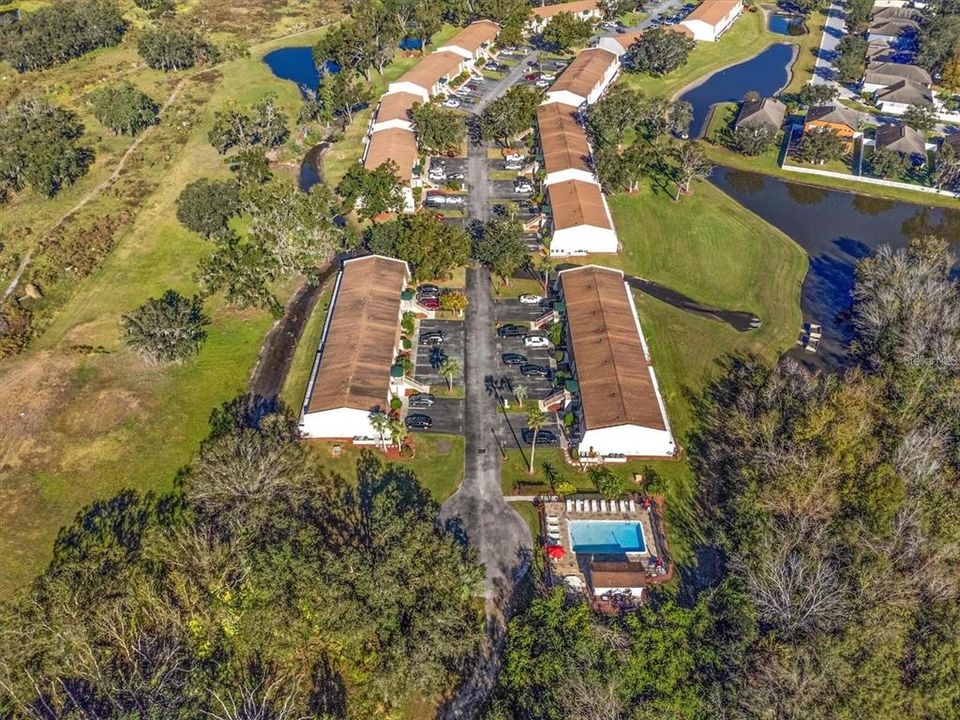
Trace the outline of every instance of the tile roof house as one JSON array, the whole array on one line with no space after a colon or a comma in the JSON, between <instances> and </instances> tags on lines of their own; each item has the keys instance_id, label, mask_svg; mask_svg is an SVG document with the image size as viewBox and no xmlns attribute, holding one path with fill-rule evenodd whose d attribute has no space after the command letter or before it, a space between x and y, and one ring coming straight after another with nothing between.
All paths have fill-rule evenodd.
<instances>
[{"instance_id":1,"label":"tile roof house","mask_svg":"<svg viewBox=\"0 0 960 720\"><path fill-rule=\"evenodd\" d=\"M876 91L874 95L876 103L882 112L894 115L902 115L911 105L918 105L932 108L934 104L932 91L927 87L909 80L902 79L885 88Z\"/></svg>"},{"instance_id":2,"label":"tile roof house","mask_svg":"<svg viewBox=\"0 0 960 720\"><path fill-rule=\"evenodd\" d=\"M591 151L585 132L576 118L576 110L571 106L561 103L549 103L538 108L536 113L540 152L545 173L544 185L548 186L554 183L572 179L580 179L588 182L597 183L590 163Z\"/></svg>"},{"instance_id":3,"label":"tile roof house","mask_svg":"<svg viewBox=\"0 0 960 720\"><path fill-rule=\"evenodd\" d=\"M592 265L560 271L559 277L566 314L570 352L579 390L579 413L583 432L579 447L580 457L620 455L643 457L670 457L676 450L665 408L631 293L621 271Z\"/></svg>"},{"instance_id":4,"label":"tile roof house","mask_svg":"<svg viewBox=\"0 0 960 720\"><path fill-rule=\"evenodd\" d=\"M604 36L599 39L598 43L598 47L614 53L618 58L625 54L634 43L644 34L644 30L635 30L619 34ZM687 27L680 24L662 26L663 31L677 32L684 35L694 40L694 32Z\"/></svg>"},{"instance_id":5,"label":"tile roof house","mask_svg":"<svg viewBox=\"0 0 960 720\"><path fill-rule=\"evenodd\" d=\"M729 28L742 11L743 5L741 0L704 0L679 23L691 31L695 40L714 42Z\"/></svg>"},{"instance_id":6,"label":"tile roof house","mask_svg":"<svg viewBox=\"0 0 960 720\"><path fill-rule=\"evenodd\" d=\"M532 8L531 16L527 24L527 31L533 34L541 32L551 18L562 13L569 13L582 20L600 20L602 14L597 0L575 0L570 2L547 5Z\"/></svg>"},{"instance_id":7,"label":"tile roof house","mask_svg":"<svg viewBox=\"0 0 960 720\"><path fill-rule=\"evenodd\" d=\"M907 40L919 31L919 22L922 17L919 12L911 8L884 7L874 12L867 30L867 37L868 43L884 42L891 45L899 44Z\"/></svg>"},{"instance_id":8,"label":"tile roof house","mask_svg":"<svg viewBox=\"0 0 960 720\"><path fill-rule=\"evenodd\" d=\"M389 93L406 92L420 96L424 102L445 91L447 83L459 75L466 65L466 61L461 54L447 51L429 53L413 67L389 85Z\"/></svg>"},{"instance_id":9,"label":"tile roof house","mask_svg":"<svg viewBox=\"0 0 960 720\"><path fill-rule=\"evenodd\" d=\"M374 170L388 161L393 161L397 168L396 175L402 186L406 211L414 211L415 205L412 190L413 169L417 161L417 148L415 134L412 129L398 128L388 128L373 132L368 136L362 160L363 167L368 170Z\"/></svg>"},{"instance_id":10,"label":"tile roof house","mask_svg":"<svg viewBox=\"0 0 960 720\"><path fill-rule=\"evenodd\" d=\"M471 64L478 59L489 54L489 50L499 34L500 26L494 22L486 19L476 21L468 25L443 45L437 48L436 52L450 52L460 55Z\"/></svg>"},{"instance_id":11,"label":"tile roof house","mask_svg":"<svg viewBox=\"0 0 960 720\"><path fill-rule=\"evenodd\" d=\"M920 132L902 123L878 125L875 135L875 148L880 149L885 149L897 152L914 164L918 165L926 162L926 145L924 135Z\"/></svg>"},{"instance_id":12,"label":"tile roof house","mask_svg":"<svg viewBox=\"0 0 960 720\"><path fill-rule=\"evenodd\" d=\"M404 92L383 94L370 127L372 132L393 128L412 129L412 123L410 112L414 105L423 101L420 95Z\"/></svg>"},{"instance_id":13,"label":"tile roof house","mask_svg":"<svg viewBox=\"0 0 960 720\"><path fill-rule=\"evenodd\" d=\"M746 127L753 128L768 127L776 131L782 127L787 110L786 105L775 98L761 98L743 102L734 123L735 128Z\"/></svg>"},{"instance_id":14,"label":"tile roof house","mask_svg":"<svg viewBox=\"0 0 960 720\"><path fill-rule=\"evenodd\" d=\"M401 294L410 278L408 266L403 261L376 255L343 261L302 408L299 425L303 435L309 438L353 440L378 438L378 433L370 426L369 413L388 409L393 384L391 371L400 342Z\"/></svg>"},{"instance_id":15,"label":"tile roof house","mask_svg":"<svg viewBox=\"0 0 960 720\"><path fill-rule=\"evenodd\" d=\"M619 251L619 243L607 205L600 188L596 183L574 179L554 183L547 187L547 200L549 205L552 228L552 236L550 244L550 254L555 257L584 255L595 253L615 253Z\"/></svg>"},{"instance_id":16,"label":"tile roof house","mask_svg":"<svg viewBox=\"0 0 960 720\"><path fill-rule=\"evenodd\" d=\"M546 96L546 102L561 102L575 107L596 102L617 74L619 67L617 56L612 52L598 48L583 50L562 73L548 90Z\"/></svg>"}]
</instances>

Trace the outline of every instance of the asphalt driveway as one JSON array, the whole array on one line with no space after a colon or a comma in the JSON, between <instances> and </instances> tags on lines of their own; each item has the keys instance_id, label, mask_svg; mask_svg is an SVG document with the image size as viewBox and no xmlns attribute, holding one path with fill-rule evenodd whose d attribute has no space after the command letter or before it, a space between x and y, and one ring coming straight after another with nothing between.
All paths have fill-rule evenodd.
<instances>
[{"instance_id":1,"label":"asphalt driveway","mask_svg":"<svg viewBox=\"0 0 960 720\"><path fill-rule=\"evenodd\" d=\"M432 345L417 342L416 347L414 378L424 384L446 386L447 382L439 373L440 366L445 358L453 358L460 364L461 372L453 380L454 387L463 385L462 373L464 365L464 325L462 321L426 319L420 322L417 337L426 332L439 330L445 333L444 342L438 345Z\"/></svg>"},{"instance_id":2,"label":"asphalt driveway","mask_svg":"<svg viewBox=\"0 0 960 720\"><path fill-rule=\"evenodd\" d=\"M463 435L464 427L463 423L464 417L464 402L462 398L437 398L433 406L425 408L414 408L411 412L428 415L433 421L432 427L428 430L411 430L411 432L425 432Z\"/></svg>"}]
</instances>

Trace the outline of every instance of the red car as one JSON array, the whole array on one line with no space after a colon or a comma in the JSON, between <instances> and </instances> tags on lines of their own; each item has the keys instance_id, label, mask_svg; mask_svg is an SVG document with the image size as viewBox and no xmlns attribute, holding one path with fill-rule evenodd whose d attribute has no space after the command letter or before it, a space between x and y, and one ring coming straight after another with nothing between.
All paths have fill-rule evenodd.
<instances>
[{"instance_id":1,"label":"red car","mask_svg":"<svg viewBox=\"0 0 960 720\"><path fill-rule=\"evenodd\" d=\"M439 298L427 297L422 299L418 300L418 303L424 308L428 310L435 310L439 309L440 305Z\"/></svg>"},{"instance_id":2,"label":"red car","mask_svg":"<svg viewBox=\"0 0 960 720\"><path fill-rule=\"evenodd\" d=\"M524 76L525 80L533 82L537 81L540 77L540 73L531 73Z\"/></svg>"}]
</instances>

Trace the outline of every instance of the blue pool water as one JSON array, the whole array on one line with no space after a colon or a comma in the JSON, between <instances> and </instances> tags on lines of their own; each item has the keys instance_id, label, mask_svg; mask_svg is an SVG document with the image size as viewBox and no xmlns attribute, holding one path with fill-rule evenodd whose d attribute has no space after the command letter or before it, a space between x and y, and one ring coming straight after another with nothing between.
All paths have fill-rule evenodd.
<instances>
[{"instance_id":1,"label":"blue pool water","mask_svg":"<svg viewBox=\"0 0 960 720\"><path fill-rule=\"evenodd\" d=\"M574 552L592 554L619 554L629 552L645 552L645 545L641 523L634 521L604 521L569 521L570 542Z\"/></svg>"}]
</instances>

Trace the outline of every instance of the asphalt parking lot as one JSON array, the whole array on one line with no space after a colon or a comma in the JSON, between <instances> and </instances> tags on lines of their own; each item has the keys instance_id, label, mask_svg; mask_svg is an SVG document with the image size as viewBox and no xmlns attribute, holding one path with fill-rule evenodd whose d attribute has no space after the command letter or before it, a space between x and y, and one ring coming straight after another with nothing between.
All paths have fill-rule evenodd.
<instances>
[{"instance_id":1,"label":"asphalt parking lot","mask_svg":"<svg viewBox=\"0 0 960 720\"><path fill-rule=\"evenodd\" d=\"M428 408L415 408L411 412L421 413L430 416L434 424L429 430L411 429L411 432L425 432L449 434L463 434L464 406L464 399L444 398L437 398L434 405Z\"/></svg>"},{"instance_id":2,"label":"asphalt parking lot","mask_svg":"<svg viewBox=\"0 0 960 720\"><path fill-rule=\"evenodd\" d=\"M534 321L543 315L548 310L538 304L528 304L520 303L518 297L510 298L498 299L495 304L495 320L498 324L503 323L516 322L519 324L523 324Z\"/></svg>"},{"instance_id":3,"label":"asphalt parking lot","mask_svg":"<svg viewBox=\"0 0 960 720\"><path fill-rule=\"evenodd\" d=\"M444 187L447 183L454 180L458 181L465 186L468 161L467 158L459 157L453 157L431 156L429 159L429 166L431 171L437 168L441 168L445 171L446 179L435 179L428 176L428 181L433 185L440 187ZM459 175L462 177L450 177L454 175Z\"/></svg>"},{"instance_id":4,"label":"asphalt parking lot","mask_svg":"<svg viewBox=\"0 0 960 720\"><path fill-rule=\"evenodd\" d=\"M441 330L446 334L443 343L435 346L417 342L414 375L416 380L425 384L446 386L447 382L439 373L439 368L444 358L449 357L454 359L459 363L461 370L461 375L452 379L454 387L463 385L462 371L464 366L464 323L460 321L426 319L421 321L417 333L417 337L426 332Z\"/></svg>"},{"instance_id":5,"label":"asphalt parking lot","mask_svg":"<svg viewBox=\"0 0 960 720\"><path fill-rule=\"evenodd\" d=\"M461 103L460 109L469 111L477 104L483 101L495 88L497 81L490 78L473 76L465 84L454 93L460 99Z\"/></svg>"},{"instance_id":6,"label":"asphalt parking lot","mask_svg":"<svg viewBox=\"0 0 960 720\"><path fill-rule=\"evenodd\" d=\"M510 180L494 180L490 182L491 193L490 194L493 199L507 200L515 202L519 200L531 198L534 193L532 190L527 192L516 192L514 189L514 181Z\"/></svg>"}]
</instances>

